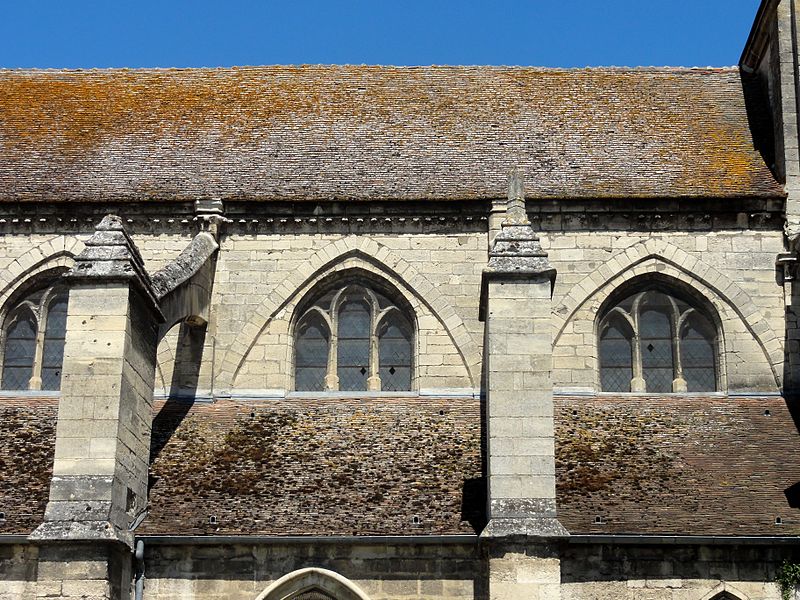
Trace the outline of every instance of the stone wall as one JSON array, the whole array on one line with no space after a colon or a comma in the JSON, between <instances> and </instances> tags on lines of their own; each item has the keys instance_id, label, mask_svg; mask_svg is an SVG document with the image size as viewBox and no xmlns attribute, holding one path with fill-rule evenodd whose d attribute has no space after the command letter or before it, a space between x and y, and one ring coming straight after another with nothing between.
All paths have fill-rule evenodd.
<instances>
[{"instance_id":1,"label":"stone wall","mask_svg":"<svg viewBox=\"0 0 800 600\"><path fill-rule=\"evenodd\" d=\"M477 546L473 544L383 544L322 542L318 543L229 545L157 545L145 541L146 577L144 595L147 600L253 600L279 578L305 567L317 567L334 571L358 586L371 600L419 600L470 599L483 597L482 569ZM220 569L221 564L225 565L224 574Z\"/></svg>"},{"instance_id":2,"label":"stone wall","mask_svg":"<svg viewBox=\"0 0 800 600\"><path fill-rule=\"evenodd\" d=\"M710 600L725 590L734 597L743 600L778 600L781 596L775 580L776 570L786 558L797 560L797 549L790 546L763 545L749 546L724 545L720 546L670 544L666 545L646 545L576 544L572 543L565 548L561 556L562 600Z\"/></svg>"},{"instance_id":3,"label":"stone wall","mask_svg":"<svg viewBox=\"0 0 800 600\"><path fill-rule=\"evenodd\" d=\"M416 355L414 390L438 399L478 395L483 385L483 325L478 318L482 273L487 266L489 223L480 211L437 215L412 209L390 216L380 215L380 206L351 216L326 216L325 207L319 215L269 217L256 211L246 220L233 211L221 237L208 324L201 329L176 326L159 345L156 387L164 391L174 382L195 396L281 398L292 391L293 331L298 306L321 280L351 273L380 279L395 290L414 311ZM558 274L552 299L553 381L556 391L598 391L596 323L601 310L619 287L653 280L699 295L713 313L721 332L722 391L772 393L780 389L783 374L785 322L784 291L776 279L775 257L785 250L777 202L731 209L708 203L703 211L677 207L673 213L616 206L601 214L592 204L528 205L532 225ZM146 598L255 598L280 577L306 567L329 569L352 581L372 600L395 598L485 598L489 563L476 544L358 544L148 545ZM747 549L686 547L583 546L569 543L561 549L561 598L637 598L691 600L726 590L752 600L778 597L772 580L782 552L761 559ZM31 278L71 267L99 213L86 209L88 215L75 224L3 224L5 239L0 258L0 300L6 309ZM130 227L150 273L164 266L185 248L196 228L189 219L122 207L132 217ZM8 597L28 593L33 550L24 546L8 555ZM531 564L525 551L496 556L497 572L524 584ZM557 586L549 567L537 571L542 586ZM546 555L541 563L549 566L556 558Z\"/></svg>"},{"instance_id":4,"label":"stone wall","mask_svg":"<svg viewBox=\"0 0 800 600\"><path fill-rule=\"evenodd\" d=\"M0 600L18 600L22 598L30 598L34 596L36 585L38 550L35 546L23 543L16 544L0 544Z\"/></svg>"},{"instance_id":5,"label":"stone wall","mask_svg":"<svg viewBox=\"0 0 800 600\"><path fill-rule=\"evenodd\" d=\"M371 600L407 600L482 599L486 597L484 552L475 543L427 544L359 543L324 541L320 543L221 544L175 545L145 541L145 599L152 600L254 600L277 580L302 568L313 567L334 571L359 588ZM786 559L798 560L797 551L788 546L595 544L565 543L553 556L561 557L560 590L562 600L710 600L723 591L743 600L779 600L780 592L774 581L777 567ZM0 584L0 598L17 598L11 590L27 590L25 581L30 580L36 553L31 546L0 547L4 583ZM518 560L521 555L499 552L494 560L501 560L507 581L526 576L527 560ZM558 569L550 583L558 583Z\"/></svg>"},{"instance_id":6,"label":"stone wall","mask_svg":"<svg viewBox=\"0 0 800 600\"><path fill-rule=\"evenodd\" d=\"M196 393L282 395L292 389L292 321L297 303L324 275L351 268L364 269L396 286L416 312L418 362L414 390L475 390L480 387L482 326L478 319L480 273L487 262L487 219L477 211L439 217L425 216L417 209L389 217L374 208L359 216L240 219L234 216L222 235L210 317L199 366L187 365ZM622 203L601 213L595 204L529 204L529 215L558 274L553 298L555 341L553 384L561 390L598 390L595 322L600 308L611 292L635 277L654 277L693 289L707 301L719 318L723 342L723 389L734 391L777 391L782 381L785 326L783 290L776 280L775 257L785 249L777 202L750 206L701 205L695 211L676 205L663 214L631 201L628 213ZM24 223L25 211L3 225L6 234L0 254L0 301L5 301L28 278L45 269L68 266L99 212L73 223ZM151 273L176 257L189 241L196 226L176 207L171 216L135 206L115 207L121 211ZM178 348L178 325L161 342L156 388L162 392L170 386Z\"/></svg>"},{"instance_id":7,"label":"stone wall","mask_svg":"<svg viewBox=\"0 0 800 600\"><path fill-rule=\"evenodd\" d=\"M416 313L418 363L414 387L419 390L448 388L475 389L479 384L479 341L482 334L477 314L480 273L486 262L485 233L468 231L414 236L398 234L359 236L345 234L228 236L224 241L218 265L214 305L218 307L216 335L218 358L222 349L219 377L219 386L246 390L291 390L291 333L296 305L315 283L336 270L360 269L386 280L404 296Z\"/></svg>"},{"instance_id":8,"label":"stone wall","mask_svg":"<svg viewBox=\"0 0 800 600\"><path fill-rule=\"evenodd\" d=\"M357 586L372 600L439 599L479 599L485 597L483 556L476 544L351 544L329 542L314 544L169 545L146 542L144 597L149 600L255 600L271 583L296 570L311 566L335 571ZM787 546L750 546L582 544L568 543L561 548L561 599L572 600L708 600L725 591L743 600L778 600L781 596L774 580L777 568L784 559L798 560L797 551ZM44 583L35 584L38 555L36 546L25 544L0 544L0 600L45 596ZM519 576L508 556L509 576ZM226 566L222 574L218 565Z\"/></svg>"},{"instance_id":9,"label":"stone wall","mask_svg":"<svg viewBox=\"0 0 800 600\"><path fill-rule=\"evenodd\" d=\"M657 276L668 285L687 286L699 293L719 316L723 340L723 352L727 389L734 391L777 391L782 375L784 324L783 288L776 282L775 258L783 249L783 234L779 231L726 230L702 232L638 232L634 231L558 232L542 236L542 243L558 273L553 301L555 326L554 383L557 389L598 389L597 340L595 327L598 312L611 293L634 278L651 279Z\"/></svg>"}]
</instances>

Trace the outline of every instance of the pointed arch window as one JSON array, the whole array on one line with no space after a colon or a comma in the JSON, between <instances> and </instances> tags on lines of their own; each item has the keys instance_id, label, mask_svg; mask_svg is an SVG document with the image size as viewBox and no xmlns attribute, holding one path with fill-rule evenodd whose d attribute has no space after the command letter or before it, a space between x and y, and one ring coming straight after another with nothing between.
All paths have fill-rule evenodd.
<instances>
[{"instance_id":1,"label":"pointed arch window","mask_svg":"<svg viewBox=\"0 0 800 600\"><path fill-rule=\"evenodd\" d=\"M385 295L377 290L360 285L348 285L325 294L304 311L297 324L295 332L295 390L300 391L410 391L413 372L412 348L413 332L410 317Z\"/></svg>"},{"instance_id":2,"label":"pointed arch window","mask_svg":"<svg viewBox=\"0 0 800 600\"><path fill-rule=\"evenodd\" d=\"M68 299L67 290L57 284L36 291L15 304L7 314L3 322L0 350L2 357L2 373L0 377L0 389L10 391L37 390L60 390L64 348Z\"/></svg>"},{"instance_id":3,"label":"pointed arch window","mask_svg":"<svg viewBox=\"0 0 800 600\"><path fill-rule=\"evenodd\" d=\"M656 290L647 290L630 295L607 310L600 320L598 349L601 389L607 392L638 392L657 393L680 392L712 392L717 390L719 377L717 331L709 317L697 307L668 293Z\"/></svg>"}]
</instances>

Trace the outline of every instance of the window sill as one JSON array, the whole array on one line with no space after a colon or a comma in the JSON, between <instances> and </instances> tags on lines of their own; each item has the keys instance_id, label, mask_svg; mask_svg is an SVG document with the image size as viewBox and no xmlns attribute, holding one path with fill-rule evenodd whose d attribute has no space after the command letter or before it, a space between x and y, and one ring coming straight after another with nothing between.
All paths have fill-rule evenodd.
<instances>
[{"instance_id":1,"label":"window sill","mask_svg":"<svg viewBox=\"0 0 800 600\"><path fill-rule=\"evenodd\" d=\"M727 391L705 392L666 392L662 393L642 392L601 392L583 389L561 389L554 391L554 397L591 397L610 398L629 397L633 398L644 397L652 398L665 397L675 398L678 397L705 397L714 398L737 397L752 397L756 398L771 397L781 397L784 395L779 391Z\"/></svg>"},{"instance_id":2,"label":"window sill","mask_svg":"<svg viewBox=\"0 0 800 600\"><path fill-rule=\"evenodd\" d=\"M27 390L20 390L16 391L10 390L0 390L0 397L38 397L57 398L61 396L61 391Z\"/></svg>"}]
</instances>

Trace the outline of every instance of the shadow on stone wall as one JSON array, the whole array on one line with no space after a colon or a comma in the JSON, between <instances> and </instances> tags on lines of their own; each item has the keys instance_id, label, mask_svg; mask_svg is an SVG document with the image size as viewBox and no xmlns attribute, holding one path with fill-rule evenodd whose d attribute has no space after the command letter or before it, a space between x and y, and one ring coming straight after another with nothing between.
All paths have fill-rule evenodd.
<instances>
[{"instance_id":1,"label":"shadow on stone wall","mask_svg":"<svg viewBox=\"0 0 800 600\"><path fill-rule=\"evenodd\" d=\"M755 545L722 545L714 546L700 545L656 544L651 545L635 544L587 544L565 543L561 554L562 584L574 584L602 582L619 582L628 587L630 582L642 582L642 586L663 587L666 580L673 580L669 587L688 587L695 585L704 585L709 581L749 582L756 583L774 581L776 570L785 559L796 563L800 556L800 548L787 545L781 546L768 541ZM692 585L688 580L703 580Z\"/></svg>"},{"instance_id":2,"label":"shadow on stone wall","mask_svg":"<svg viewBox=\"0 0 800 600\"><path fill-rule=\"evenodd\" d=\"M150 464L156 459L175 431L193 406L199 380L200 370L202 364L204 343L206 338L207 326L193 326L186 323L181 323L179 332L172 378L167 401L153 420L150 456Z\"/></svg>"}]
</instances>

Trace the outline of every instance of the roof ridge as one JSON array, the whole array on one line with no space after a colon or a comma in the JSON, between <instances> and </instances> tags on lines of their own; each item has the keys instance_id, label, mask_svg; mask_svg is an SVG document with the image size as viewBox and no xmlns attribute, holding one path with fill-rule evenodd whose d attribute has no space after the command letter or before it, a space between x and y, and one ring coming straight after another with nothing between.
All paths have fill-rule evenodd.
<instances>
[{"instance_id":1,"label":"roof ridge","mask_svg":"<svg viewBox=\"0 0 800 600\"><path fill-rule=\"evenodd\" d=\"M301 63L295 64L244 65L205 67L103 67L79 68L0 68L0 74L30 73L43 74L82 73L165 73L174 72L178 73L195 72L201 73L220 72L253 72L287 69L362 70L407 71L428 70L448 70L521 71L540 73L579 73L583 72L654 73L698 73L739 72L739 67L734 65L728 66L615 66L555 67L528 65L462 65L442 64L418 65L347 64Z\"/></svg>"}]
</instances>

